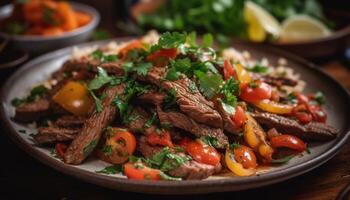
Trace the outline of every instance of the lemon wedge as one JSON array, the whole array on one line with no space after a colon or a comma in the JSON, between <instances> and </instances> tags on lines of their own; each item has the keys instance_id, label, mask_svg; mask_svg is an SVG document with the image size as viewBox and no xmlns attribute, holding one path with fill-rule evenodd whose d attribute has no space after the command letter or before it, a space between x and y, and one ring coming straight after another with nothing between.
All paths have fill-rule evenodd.
<instances>
[{"instance_id":1,"label":"lemon wedge","mask_svg":"<svg viewBox=\"0 0 350 200\"><path fill-rule=\"evenodd\" d=\"M244 13L244 18L248 26L247 33L248 31L248 36L250 40L259 42L265 40L270 33L273 37L278 37L280 32L280 24L270 13L260 6L250 1L245 2Z\"/></svg>"},{"instance_id":2,"label":"lemon wedge","mask_svg":"<svg viewBox=\"0 0 350 200\"><path fill-rule=\"evenodd\" d=\"M284 43L288 42L303 41L319 38L324 37L330 35L331 31L323 24L319 21L313 18L306 15L295 15L286 19L282 24L280 36L279 41Z\"/></svg>"}]
</instances>

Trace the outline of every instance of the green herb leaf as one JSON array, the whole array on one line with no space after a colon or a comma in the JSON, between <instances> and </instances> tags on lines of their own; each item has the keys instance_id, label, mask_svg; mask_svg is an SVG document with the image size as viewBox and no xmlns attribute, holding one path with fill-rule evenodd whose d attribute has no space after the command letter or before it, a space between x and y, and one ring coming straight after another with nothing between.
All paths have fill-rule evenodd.
<instances>
[{"instance_id":1,"label":"green herb leaf","mask_svg":"<svg viewBox=\"0 0 350 200\"><path fill-rule=\"evenodd\" d=\"M265 66L259 65L261 64L257 64L252 67L250 68L247 68L247 70L255 73L266 73L268 70L269 69Z\"/></svg>"},{"instance_id":2,"label":"green herb leaf","mask_svg":"<svg viewBox=\"0 0 350 200\"><path fill-rule=\"evenodd\" d=\"M100 99L95 95L93 91L89 90L89 91L95 102L95 106L96 112L102 112L103 108L103 105L101 99Z\"/></svg>"},{"instance_id":3,"label":"green herb leaf","mask_svg":"<svg viewBox=\"0 0 350 200\"><path fill-rule=\"evenodd\" d=\"M230 145L230 149L234 149L239 148L242 146L238 143L233 143L231 144Z\"/></svg>"},{"instance_id":4,"label":"green herb leaf","mask_svg":"<svg viewBox=\"0 0 350 200\"><path fill-rule=\"evenodd\" d=\"M198 91L196 84L193 82L191 82L188 87L188 90L193 94L197 93Z\"/></svg>"},{"instance_id":5,"label":"green herb leaf","mask_svg":"<svg viewBox=\"0 0 350 200\"><path fill-rule=\"evenodd\" d=\"M208 33L204 35L203 36L203 42L202 46L205 47L211 47L213 43L213 38L212 34Z\"/></svg>"},{"instance_id":6,"label":"green herb leaf","mask_svg":"<svg viewBox=\"0 0 350 200\"><path fill-rule=\"evenodd\" d=\"M112 146L110 145L105 145L104 147L103 145L102 152L106 155L112 155L113 151Z\"/></svg>"},{"instance_id":7,"label":"green herb leaf","mask_svg":"<svg viewBox=\"0 0 350 200\"><path fill-rule=\"evenodd\" d=\"M138 64L135 68L136 73L139 75L146 76L148 72L149 69L153 66L152 64L147 62L148 63L142 63Z\"/></svg>"},{"instance_id":8,"label":"green herb leaf","mask_svg":"<svg viewBox=\"0 0 350 200\"><path fill-rule=\"evenodd\" d=\"M163 180L172 181L180 181L183 179L181 178L173 177L168 175L163 172L159 172L161 173L159 174L161 179Z\"/></svg>"},{"instance_id":9,"label":"green herb leaf","mask_svg":"<svg viewBox=\"0 0 350 200\"><path fill-rule=\"evenodd\" d=\"M222 106L226 113L227 113L231 116L235 114L236 110L235 111L235 107L231 106L231 105L226 103L222 101L221 102Z\"/></svg>"},{"instance_id":10,"label":"green herb leaf","mask_svg":"<svg viewBox=\"0 0 350 200\"><path fill-rule=\"evenodd\" d=\"M326 99L323 93L319 91L315 93L315 99L318 103L318 104L322 105L326 103Z\"/></svg>"},{"instance_id":11,"label":"green herb leaf","mask_svg":"<svg viewBox=\"0 0 350 200\"><path fill-rule=\"evenodd\" d=\"M147 158L147 162L152 168L156 168L166 172L167 171L177 168L186 162L192 159L190 156L186 155L182 156L172 153L169 147L164 147L161 151L155 154L152 158L148 159Z\"/></svg>"},{"instance_id":12,"label":"green herb leaf","mask_svg":"<svg viewBox=\"0 0 350 200\"><path fill-rule=\"evenodd\" d=\"M171 33L167 32L163 34L162 34L157 44L152 46L151 48L151 52L153 52L162 48L168 48L166 49L172 48L176 48L180 45L185 43L187 35L183 33L173 32Z\"/></svg>"},{"instance_id":13,"label":"green herb leaf","mask_svg":"<svg viewBox=\"0 0 350 200\"><path fill-rule=\"evenodd\" d=\"M200 89L204 96L208 97L206 98L211 98L219 91L220 87L220 86L223 82L221 75L217 74L208 75L200 71L197 70L194 72L197 77L199 80Z\"/></svg>"},{"instance_id":14,"label":"green herb leaf","mask_svg":"<svg viewBox=\"0 0 350 200\"><path fill-rule=\"evenodd\" d=\"M100 28L96 30L95 30L92 35L91 38L91 40L95 41L99 40L103 40L111 38L111 37L110 33L106 30Z\"/></svg>"},{"instance_id":15,"label":"green herb leaf","mask_svg":"<svg viewBox=\"0 0 350 200\"><path fill-rule=\"evenodd\" d=\"M94 150L97 145L97 143L98 143L96 139L95 139L91 141L88 145L84 147L83 151L83 155L86 157L87 156Z\"/></svg>"},{"instance_id":16,"label":"green herb leaf","mask_svg":"<svg viewBox=\"0 0 350 200\"><path fill-rule=\"evenodd\" d=\"M176 71L176 69L174 68L172 68L168 70L165 78L166 80L173 81L178 80L180 76L180 72Z\"/></svg>"},{"instance_id":17,"label":"green herb leaf","mask_svg":"<svg viewBox=\"0 0 350 200\"><path fill-rule=\"evenodd\" d=\"M145 129L146 127L146 129L151 127L157 120L157 114L155 113L153 113L152 117L151 117L145 122L144 127Z\"/></svg>"},{"instance_id":18,"label":"green herb leaf","mask_svg":"<svg viewBox=\"0 0 350 200\"><path fill-rule=\"evenodd\" d=\"M101 170L97 171L96 172L96 173L107 174L116 174L123 173L123 169L122 165L110 165L112 166L108 166Z\"/></svg>"},{"instance_id":19,"label":"green herb leaf","mask_svg":"<svg viewBox=\"0 0 350 200\"><path fill-rule=\"evenodd\" d=\"M88 88L91 90L95 90L100 88L111 81L112 79L112 78L108 76L107 72L102 68L101 67L97 67L98 73L98 75L89 83Z\"/></svg>"},{"instance_id":20,"label":"green herb leaf","mask_svg":"<svg viewBox=\"0 0 350 200\"><path fill-rule=\"evenodd\" d=\"M231 76L230 79L227 80L220 90L220 93L224 95L223 101L227 104L233 107L235 107L237 103L237 97L234 95L239 95L239 82L238 80L234 80Z\"/></svg>"},{"instance_id":21,"label":"green herb leaf","mask_svg":"<svg viewBox=\"0 0 350 200\"><path fill-rule=\"evenodd\" d=\"M206 136L199 138L206 144L211 146L215 148L220 148L223 146L221 145L220 145L217 138L211 135Z\"/></svg>"},{"instance_id":22,"label":"green herb leaf","mask_svg":"<svg viewBox=\"0 0 350 200\"><path fill-rule=\"evenodd\" d=\"M93 56L91 57L102 62L113 62L118 60L118 56L113 54L109 55L104 55L102 51L98 49L96 50L89 55Z\"/></svg>"},{"instance_id":23,"label":"green herb leaf","mask_svg":"<svg viewBox=\"0 0 350 200\"><path fill-rule=\"evenodd\" d=\"M15 98L11 100L11 105L15 107L19 106L20 105L25 102L25 99L23 99Z\"/></svg>"}]
</instances>

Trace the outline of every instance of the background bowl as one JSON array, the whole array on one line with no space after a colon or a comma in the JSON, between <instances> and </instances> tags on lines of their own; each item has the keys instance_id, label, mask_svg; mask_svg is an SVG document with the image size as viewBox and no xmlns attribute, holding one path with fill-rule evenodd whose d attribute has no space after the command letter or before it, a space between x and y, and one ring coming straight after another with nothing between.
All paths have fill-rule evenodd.
<instances>
[{"instance_id":1,"label":"background bowl","mask_svg":"<svg viewBox=\"0 0 350 200\"><path fill-rule=\"evenodd\" d=\"M92 7L82 4L73 2L69 2L75 10L80 11L88 14L92 16L91 22L86 25L71 31L55 36L40 36L32 35L34 36L14 35L10 35L4 32L0 32L0 36L11 41L14 46L19 48L31 54L37 55L38 54L57 49L67 46L77 44L86 41L91 35L99 23L100 19L100 16L97 10ZM0 20L9 16L13 9L13 5L11 4L0 8Z\"/></svg>"}]
</instances>

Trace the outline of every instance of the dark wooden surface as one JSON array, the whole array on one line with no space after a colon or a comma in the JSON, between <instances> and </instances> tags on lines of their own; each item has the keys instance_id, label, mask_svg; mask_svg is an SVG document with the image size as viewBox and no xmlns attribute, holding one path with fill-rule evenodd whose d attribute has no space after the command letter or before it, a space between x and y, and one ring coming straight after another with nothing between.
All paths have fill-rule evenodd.
<instances>
[{"instance_id":1,"label":"dark wooden surface","mask_svg":"<svg viewBox=\"0 0 350 200\"><path fill-rule=\"evenodd\" d=\"M118 199L127 197L129 199L225 199L223 198L248 200L251 199L274 199L278 200L282 199L301 200L328 200L335 199L339 193L346 185L350 183L350 141L345 145L337 155L328 162L320 167L308 173L284 182L261 188L238 192L206 194L207 195L183 196L171 196L149 195L110 190L81 181L56 171L38 162L16 146L5 134L7 130L0 126L0 150L1 154L0 171L0 199L97 199ZM350 69L340 62L338 56L325 63L322 63L322 69L335 78L350 91ZM111 18L119 13L113 13L109 4L100 4L99 1L90 1L93 6L98 8L102 14L102 26L112 31L116 28ZM0 71L0 87L6 79L14 70Z\"/></svg>"}]
</instances>

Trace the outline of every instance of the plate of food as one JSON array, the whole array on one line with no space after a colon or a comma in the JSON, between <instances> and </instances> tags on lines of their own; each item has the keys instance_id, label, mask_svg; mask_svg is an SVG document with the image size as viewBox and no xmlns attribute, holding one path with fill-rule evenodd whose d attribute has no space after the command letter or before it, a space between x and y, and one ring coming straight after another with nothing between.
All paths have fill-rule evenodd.
<instances>
[{"instance_id":1,"label":"plate of food","mask_svg":"<svg viewBox=\"0 0 350 200\"><path fill-rule=\"evenodd\" d=\"M0 8L0 37L10 40L15 46L30 53L38 54L71 45L86 41L91 35L93 31L98 25L100 18L99 12L92 7L83 4L72 2L42 1L33 0L28 1L15 1L11 4L6 5Z\"/></svg>"},{"instance_id":2,"label":"plate of food","mask_svg":"<svg viewBox=\"0 0 350 200\"><path fill-rule=\"evenodd\" d=\"M47 165L64 173L101 186L128 191L163 194L180 194L234 191L263 186L283 181L307 172L321 165L333 157L349 137L349 93L334 80L301 58L267 47L243 42L235 43L229 48L217 51L211 47L214 38L209 34L204 35L201 43L197 43L196 33L165 33L161 35L152 32L140 38L127 38L88 43L66 48L43 55L31 61L17 71L3 86L1 96L1 115L12 139L27 153Z\"/></svg>"},{"instance_id":3,"label":"plate of food","mask_svg":"<svg viewBox=\"0 0 350 200\"><path fill-rule=\"evenodd\" d=\"M306 58L320 58L324 56L329 56L340 52L345 49L345 43L350 36L349 15L346 11L342 11L340 5L338 8L334 5L325 1L310 0L300 1L270 1L266 0L210 1L191 0L185 5L179 0L172 1L158 0L152 1L132 1L137 3L126 5L130 7L130 17L135 24L143 30L154 29L165 31L190 31L197 30L214 34L224 42L231 38L255 42L264 42L287 50Z\"/></svg>"}]
</instances>

